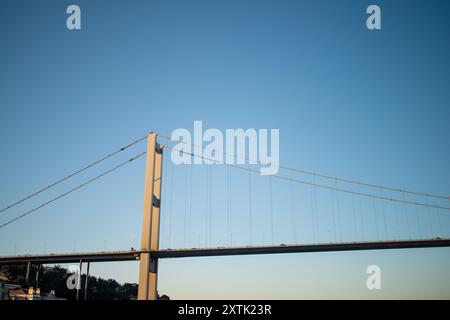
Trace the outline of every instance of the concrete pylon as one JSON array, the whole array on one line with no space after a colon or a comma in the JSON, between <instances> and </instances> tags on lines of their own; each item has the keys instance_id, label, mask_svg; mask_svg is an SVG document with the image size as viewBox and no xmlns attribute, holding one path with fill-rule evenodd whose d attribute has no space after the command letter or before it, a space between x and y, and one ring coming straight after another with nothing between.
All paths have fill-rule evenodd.
<instances>
[{"instance_id":1,"label":"concrete pylon","mask_svg":"<svg viewBox=\"0 0 450 320\"><path fill-rule=\"evenodd\" d=\"M149 133L147 141L147 153L143 216L141 246L141 251L149 251L140 254L140 264L139 279L138 300L157 300L157 277L158 261L150 252L159 250L160 205L161 201L162 173L163 155L162 146L157 143L157 135L154 133Z\"/></svg>"}]
</instances>

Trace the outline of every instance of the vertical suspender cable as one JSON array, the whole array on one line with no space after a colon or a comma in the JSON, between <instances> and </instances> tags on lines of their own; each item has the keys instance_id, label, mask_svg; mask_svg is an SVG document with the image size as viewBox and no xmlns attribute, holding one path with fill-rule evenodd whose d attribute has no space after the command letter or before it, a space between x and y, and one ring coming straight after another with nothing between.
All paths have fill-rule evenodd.
<instances>
[{"instance_id":1,"label":"vertical suspender cable","mask_svg":"<svg viewBox=\"0 0 450 320\"><path fill-rule=\"evenodd\" d=\"M273 246L274 244L274 231L273 212L273 193L272 182L272 178L270 175L269 180L269 194L270 192L269 201L270 214L271 230L271 240Z\"/></svg>"},{"instance_id":2,"label":"vertical suspender cable","mask_svg":"<svg viewBox=\"0 0 450 320\"><path fill-rule=\"evenodd\" d=\"M252 173L250 171L248 174L249 198L249 221L250 239L250 245L254 244L253 243L252 226L252 181L251 177Z\"/></svg>"}]
</instances>

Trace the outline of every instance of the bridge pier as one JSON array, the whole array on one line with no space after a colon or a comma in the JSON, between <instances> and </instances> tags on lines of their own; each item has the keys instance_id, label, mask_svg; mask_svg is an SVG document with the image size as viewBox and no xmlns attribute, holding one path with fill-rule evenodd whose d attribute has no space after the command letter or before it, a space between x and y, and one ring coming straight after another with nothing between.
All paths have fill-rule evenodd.
<instances>
[{"instance_id":1,"label":"bridge pier","mask_svg":"<svg viewBox=\"0 0 450 320\"><path fill-rule=\"evenodd\" d=\"M147 141L147 153L143 216L141 243L141 251L145 251L140 256L139 284L138 291L138 300L157 300L157 269L158 262L157 258L151 255L149 251L157 251L159 247L160 208L161 198L163 151L162 146L158 144L156 140L157 136L155 133L149 133Z\"/></svg>"},{"instance_id":2,"label":"bridge pier","mask_svg":"<svg viewBox=\"0 0 450 320\"><path fill-rule=\"evenodd\" d=\"M40 266L38 263L37 267L35 280L36 290L38 289L39 285L39 276Z\"/></svg>"},{"instance_id":3,"label":"bridge pier","mask_svg":"<svg viewBox=\"0 0 450 320\"><path fill-rule=\"evenodd\" d=\"M82 267L82 263L83 265L82 259L80 259L79 264L79 272L77 276L76 297L77 302L79 299L79 295L81 287L81 281Z\"/></svg>"},{"instance_id":4,"label":"bridge pier","mask_svg":"<svg viewBox=\"0 0 450 320\"><path fill-rule=\"evenodd\" d=\"M88 300L87 299L88 283L90 267L90 262L87 262L87 268L85 281L84 296L84 300Z\"/></svg>"},{"instance_id":5,"label":"bridge pier","mask_svg":"<svg viewBox=\"0 0 450 320\"><path fill-rule=\"evenodd\" d=\"M31 263L29 260L27 264L26 279L26 284L28 287L29 283L29 279L30 273Z\"/></svg>"}]
</instances>

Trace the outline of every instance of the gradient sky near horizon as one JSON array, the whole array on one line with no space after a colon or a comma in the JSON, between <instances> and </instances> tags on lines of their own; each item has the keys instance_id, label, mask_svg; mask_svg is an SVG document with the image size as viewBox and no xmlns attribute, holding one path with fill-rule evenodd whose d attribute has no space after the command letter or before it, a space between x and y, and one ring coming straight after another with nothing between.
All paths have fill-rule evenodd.
<instances>
[{"instance_id":1,"label":"gradient sky near horizon","mask_svg":"<svg viewBox=\"0 0 450 320\"><path fill-rule=\"evenodd\" d=\"M450 3L446 1L334 1L330 0L158 1L3 1L0 6L0 208L151 131L169 135L176 127L192 130L193 120L202 120L205 128L280 128L280 162L285 165L368 182L446 195L450 194L450 125ZM173 298L368 298L450 298L450 248L180 259L160 261L159 290ZM267 210L267 180L255 175L252 186L253 231L252 244L351 241L372 239L450 237L450 218L447 210L426 210L327 193L273 180L276 222L272 241ZM143 158L21 220L0 230L0 255L51 252L120 250L139 247L145 164ZM211 246L248 245L248 175L232 171L232 192L225 192L226 169L173 167L166 156L163 198L161 246L165 248ZM145 149L144 143L28 202L0 214L0 224ZM122 282L137 282L137 263L92 264L93 274L106 278L113 277ZM66 30L66 7L74 2L82 8L82 31ZM378 3L382 13L382 31L369 31L366 27L366 7ZM366 268L373 263L382 268L382 290L366 289ZM212 227L207 230L205 201L207 170L213 170ZM322 210L320 230L314 230L312 211L317 204ZM228 223L225 199L232 198L232 223ZM363 213L354 220L354 199ZM432 201L413 197L408 200ZM448 200L437 202L448 207Z\"/></svg>"}]
</instances>

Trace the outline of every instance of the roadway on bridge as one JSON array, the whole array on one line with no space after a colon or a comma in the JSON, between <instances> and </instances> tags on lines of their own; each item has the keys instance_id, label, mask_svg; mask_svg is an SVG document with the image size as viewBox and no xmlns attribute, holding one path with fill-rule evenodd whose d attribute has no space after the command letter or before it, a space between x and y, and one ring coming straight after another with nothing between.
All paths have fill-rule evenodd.
<instances>
[{"instance_id":1,"label":"roadway on bridge","mask_svg":"<svg viewBox=\"0 0 450 320\"><path fill-rule=\"evenodd\" d=\"M347 251L368 250L401 249L443 247L450 247L450 238L442 239L438 239L415 240L393 241L361 242L320 244L294 245L263 246L241 247L217 248L164 249L157 251L149 251L156 258L178 258L235 255L270 254L293 253ZM148 251L139 251L131 250L129 251L95 252L87 253L74 253L23 255L17 256L6 256L0 257L0 265L25 264L29 262L35 264L53 264L87 262L136 261L140 259L140 254Z\"/></svg>"}]
</instances>

